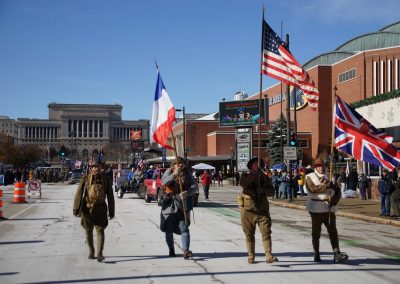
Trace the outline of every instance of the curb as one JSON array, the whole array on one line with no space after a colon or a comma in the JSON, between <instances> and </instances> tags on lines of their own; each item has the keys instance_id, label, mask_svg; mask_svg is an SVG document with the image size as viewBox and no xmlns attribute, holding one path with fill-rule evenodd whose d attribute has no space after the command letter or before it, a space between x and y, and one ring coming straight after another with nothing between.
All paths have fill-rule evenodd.
<instances>
[{"instance_id":1,"label":"curb","mask_svg":"<svg viewBox=\"0 0 400 284\"><path fill-rule=\"evenodd\" d=\"M400 221L397 220L387 219L375 217L352 213L341 211L339 210L335 215L365 221L367 222L396 226L400 227ZM303 205L292 204L288 203L278 202L274 200L269 200L269 204L270 203L274 205L288 208L302 210L306 210L306 207Z\"/></svg>"}]
</instances>

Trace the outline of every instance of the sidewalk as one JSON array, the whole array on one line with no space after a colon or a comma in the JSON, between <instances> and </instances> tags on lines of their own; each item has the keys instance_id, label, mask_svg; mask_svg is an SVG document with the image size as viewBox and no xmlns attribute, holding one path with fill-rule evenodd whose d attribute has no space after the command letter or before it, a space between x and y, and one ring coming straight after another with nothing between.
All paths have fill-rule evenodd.
<instances>
[{"instance_id":1,"label":"sidewalk","mask_svg":"<svg viewBox=\"0 0 400 284\"><path fill-rule=\"evenodd\" d=\"M339 210L336 215L365 221L374 223L392 225L400 227L400 220L395 220L385 216L380 216L380 201L372 200L362 200L358 198L342 198L339 204ZM301 210L305 210L305 206L307 201L307 197L301 197L299 196L289 203L287 199L273 199L269 196L269 202L274 205L279 206ZM242 187L237 186L233 186L229 180L229 184L225 183L224 188L234 190L240 192Z\"/></svg>"}]
</instances>

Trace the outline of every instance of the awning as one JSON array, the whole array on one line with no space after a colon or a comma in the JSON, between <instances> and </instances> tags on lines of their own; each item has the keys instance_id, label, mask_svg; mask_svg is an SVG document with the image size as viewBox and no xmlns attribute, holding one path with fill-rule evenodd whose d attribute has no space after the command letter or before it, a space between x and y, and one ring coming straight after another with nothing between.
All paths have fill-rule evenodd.
<instances>
[{"instance_id":1,"label":"awning","mask_svg":"<svg viewBox=\"0 0 400 284\"><path fill-rule=\"evenodd\" d=\"M194 169L197 170L215 170L215 167L212 166L204 163L201 163L197 164L191 167Z\"/></svg>"}]
</instances>

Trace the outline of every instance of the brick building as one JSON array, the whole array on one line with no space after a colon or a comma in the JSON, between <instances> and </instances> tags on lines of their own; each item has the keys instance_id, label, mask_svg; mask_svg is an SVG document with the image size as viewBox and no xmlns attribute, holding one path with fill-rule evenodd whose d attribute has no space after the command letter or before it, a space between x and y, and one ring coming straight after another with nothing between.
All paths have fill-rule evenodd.
<instances>
[{"instance_id":1,"label":"brick building","mask_svg":"<svg viewBox=\"0 0 400 284\"><path fill-rule=\"evenodd\" d=\"M332 100L335 86L338 94L349 104L370 99L367 107L357 107L358 111L367 118L370 122L383 128L394 137L396 142L400 140L400 119L395 119L400 113L400 95L399 91L400 77L400 22L396 22L377 31L358 36L346 42L333 51L316 56L303 66L308 72L318 87L320 94L319 106L317 111L313 111L308 107L305 97L297 90L293 90L299 100L297 110L297 136L304 153L304 162L309 163L322 152L327 150L332 129ZM231 155L232 149L235 144L234 128L220 128L218 119L213 114L200 118L186 120L186 147L188 156L210 156ZM286 105L285 96L281 94L281 89L285 92L286 88L279 83L264 90L262 94L263 99L268 97L270 122L274 122L279 118L282 108L285 114ZM257 153L258 126L253 126L253 156ZM268 139L266 135L267 126L263 126L261 130L261 149L264 150ZM183 123L179 122L174 127L174 131L182 136ZM371 98L380 96L385 99L372 101ZM258 99L259 94L255 94L247 99ZM290 120L293 121L293 107ZM266 157L266 152L262 151L262 156ZM388 101L392 108L387 109Z\"/></svg>"}]
</instances>

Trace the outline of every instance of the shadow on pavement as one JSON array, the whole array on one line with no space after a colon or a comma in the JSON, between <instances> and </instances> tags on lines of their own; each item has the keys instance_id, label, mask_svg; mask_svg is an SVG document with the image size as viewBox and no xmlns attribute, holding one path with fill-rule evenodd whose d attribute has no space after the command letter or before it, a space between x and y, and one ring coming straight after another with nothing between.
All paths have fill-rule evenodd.
<instances>
[{"instance_id":1,"label":"shadow on pavement","mask_svg":"<svg viewBox=\"0 0 400 284\"><path fill-rule=\"evenodd\" d=\"M0 242L0 245L18 244L34 243L41 243L45 241L41 240L27 240L25 241L12 241Z\"/></svg>"},{"instance_id":2,"label":"shadow on pavement","mask_svg":"<svg viewBox=\"0 0 400 284\"><path fill-rule=\"evenodd\" d=\"M80 279L76 279L53 281L29 282L25 282L30 284L37 283L78 283L101 282L113 282L130 280L153 279L157 278L162 279L168 279L180 277L189 277L194 281L193 277L198 276L207 276L211 275L215 277L221 275L225 275L262 274L287 273L294 273L298 275L302 273L315 273L315 275L320 277L322 272L338 272L361 271L369 271L367 272L376 271L383 272L398 271L398 268L357 268L349 269L346 267L335 265L335 268L329 269L312 268L308 269L293 269L285 271L284 272L281 268L277 269L273 269L278 267L274 264L266 266L270 269L260 270L230 271L209 272L187 273L156 274L148 275L126 276L116 277L98 278Z\"/></svg>"},{"instance_id":3,"label":"shadow on pavement","mask_svg":"<svg viewBox=\"0 0 400 284\"><path fill-rule=\"evenodd\" d=\"M58 220L61 218L12 218L14 219L10 219L6 220L9 222L12 221L35 221L52 220Z\"/></svg>"}]
</instances>

